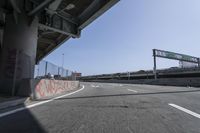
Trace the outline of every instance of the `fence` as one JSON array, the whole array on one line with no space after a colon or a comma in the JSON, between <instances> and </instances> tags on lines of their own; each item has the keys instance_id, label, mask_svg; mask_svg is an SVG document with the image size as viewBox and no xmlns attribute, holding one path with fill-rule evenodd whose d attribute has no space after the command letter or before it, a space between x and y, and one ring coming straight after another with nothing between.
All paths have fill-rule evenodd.
<instances>
[{"instance_id":1,"label":"fence","mask_svg":"<svg viewBox=\"0 0 200 133\"><path fill-rule=\"evenodd\" d=\"M75 78L73 76L73 71L71 71L67 69L60 67L52 63L42 60L39 64L35 66L35 73L34 77L37 78L43 78L49 75L49 74L54 75L55 79L56 77L59 78L67 78L71 79Z\"/></svg>"}]
</instances>

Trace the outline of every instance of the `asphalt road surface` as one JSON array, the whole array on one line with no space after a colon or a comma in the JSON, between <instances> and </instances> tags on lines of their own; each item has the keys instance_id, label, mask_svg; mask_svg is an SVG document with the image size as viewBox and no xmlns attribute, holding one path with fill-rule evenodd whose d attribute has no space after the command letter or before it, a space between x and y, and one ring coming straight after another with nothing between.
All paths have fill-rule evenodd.
<instances>
[{"instance_id":1,"label":"asphalt road surface","mask_svg":"<svg viewBox=\"0 0 200 133\"><path fill-rule=\"evenodd\" d=\"M178 87L157 86L143 85L114 84L108 83L81 83L85 86L80 91L61 98L52 100L45 103L40 103L44 101L39 101L40 105L39 104L33 107L20 111L20 107L10 110L15 112L0 116L0 133L38 133L42 132L47 133L200 133L200 88Z\"/></svg>"}]
</instances>

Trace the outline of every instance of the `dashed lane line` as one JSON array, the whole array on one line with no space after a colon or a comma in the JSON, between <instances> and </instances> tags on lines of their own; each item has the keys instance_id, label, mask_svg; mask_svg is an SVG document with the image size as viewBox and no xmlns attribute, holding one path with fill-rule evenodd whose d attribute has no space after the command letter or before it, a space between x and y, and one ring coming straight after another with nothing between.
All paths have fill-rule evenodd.
<instances>
[{"instance_id":1,"label":"dashed lane line","mask_svg":"<svg viewBox=\"0 0 200 133\"><path fill-rule=\"evenodd\" d=\"M100 87L97 85L98 86L92 85L91 86L91 87L96 88Z\"/></svg>"},{"instance_id":2,"label":"dashed lane line","mask_svg":"<svg viewBox=\"0 0 200 133\"><path fill-rule=\"evenodd\" d=\"M96 87L93 85L91 85L91 87Z\"/></svg>"},{"instance_id":3,"label":"dashed lane line","mask_svg":"<svg viewBox=\"0 0 200 133\"><path fill-rule=\"evenodd\" d=\"M182 111L195 117L200 119L200 114L199 114L187 109L175 104L171 103L167 104L177 109Z\"/></svg>"},{"instance_id":4,"label":"dashed lane line","mask_svg":"<svg viewBox=\"0 0 200 133\"><path fill-rule=\"evenodd\" d=\"M126 89L129 91L131 91L137 93L138 91L130 89Z\"/></svg>"}]
</instances>

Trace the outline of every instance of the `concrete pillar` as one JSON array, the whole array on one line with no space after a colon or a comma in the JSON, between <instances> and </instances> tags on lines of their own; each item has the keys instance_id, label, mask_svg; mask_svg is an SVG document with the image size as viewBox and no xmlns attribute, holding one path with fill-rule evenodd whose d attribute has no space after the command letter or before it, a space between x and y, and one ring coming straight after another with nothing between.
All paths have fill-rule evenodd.
<instances>
[{"instance_id":1,"label":"concrete pillar","mask_svg":"<svg viewBox=\"0 0 200 133\"><path fill-rule=\"evenodd\" d=\"M0 54L0 93L7 93L11 94L14 86L14 90L17 86L23 79L32 78L34 77L34 71L36 55L37 44L38 26L38 19L36 18L33 19L29 17L24 13L23 12L18 14L17 21L14 20L13 14L7 14L6 17L6 23L4 31L3 44Z\"/></svg>"}]
</instances>

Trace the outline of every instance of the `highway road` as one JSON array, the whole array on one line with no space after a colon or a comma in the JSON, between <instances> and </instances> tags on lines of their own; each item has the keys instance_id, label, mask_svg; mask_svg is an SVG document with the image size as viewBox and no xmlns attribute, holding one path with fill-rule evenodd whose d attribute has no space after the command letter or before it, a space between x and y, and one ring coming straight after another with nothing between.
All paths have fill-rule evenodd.
<instances>
[{"instance_id":1,"label":"highway road","mask_svg":"<svg viewBox=\"0 0 200 133\"><path fill-rule=\"evenodd\" d=\"M10 109L5 112L1 112L0 117L0 133L37 133L41 132L48 133L200 133L200 88L182 87L155 86L145 85L112 84L112 83L81 83L82 87L81 90L75 92L68 95L47 101L38 101L33 104L26 107L24 110L22 106Z\"/></svg>"}]
</instances>

